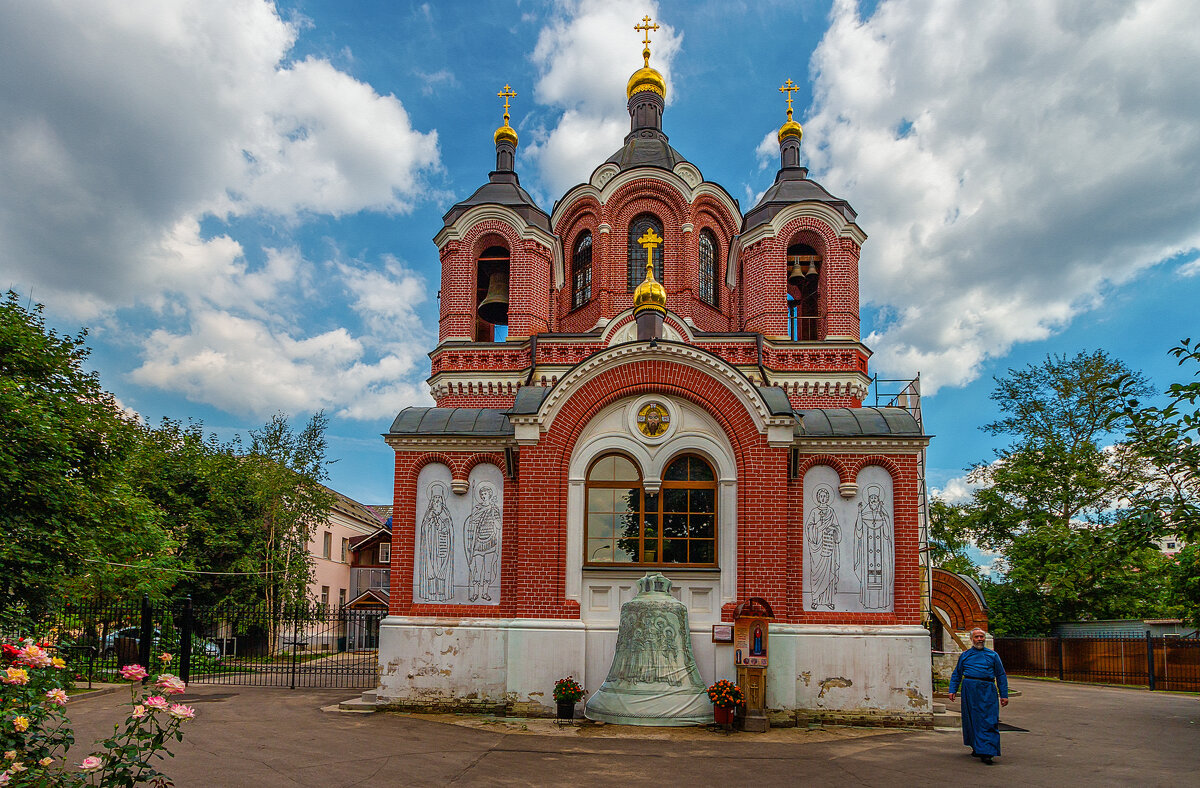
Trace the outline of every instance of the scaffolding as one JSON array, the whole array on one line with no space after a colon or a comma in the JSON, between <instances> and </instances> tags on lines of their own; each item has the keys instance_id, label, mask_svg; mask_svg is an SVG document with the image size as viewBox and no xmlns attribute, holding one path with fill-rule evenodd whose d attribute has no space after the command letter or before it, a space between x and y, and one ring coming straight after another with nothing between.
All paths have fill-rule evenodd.
<instances>
[{"instance_id":1,"label":"scaffolding","mask_svg":"<svg viewBox=\"0 0 1200 788\"><path fill-rule=\"evenodd\" d=\"M926 479L926 450L923 446L919 454L917 468L918 491L917 506L919 563L921 571L921 611L923 624L929 628L932 617L932 564L930 558L928 534L929 516L928 497ZM925 433L921 411L920 378L919 372L914 379L882 379L877 375L872 378L872 387L874 391L874 403L876 407L903 407L914 417L921 434Z\"/></svg>"}]
</instances>

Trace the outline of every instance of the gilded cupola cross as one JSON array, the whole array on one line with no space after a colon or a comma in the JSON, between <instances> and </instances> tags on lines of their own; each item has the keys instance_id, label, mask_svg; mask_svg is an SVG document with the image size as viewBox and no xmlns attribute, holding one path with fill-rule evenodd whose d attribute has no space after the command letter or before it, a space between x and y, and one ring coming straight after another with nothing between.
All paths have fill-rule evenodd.
<instances>
[{"instance_id":1,"label":"gilded cupola cross","mask_svg":"<svg viewBox=\"0 0 1200 788\"><path fill-rule=\"evenodd\" d=\"M644 66L648 67L650 52L649 46L650 42L650 32L659 30L660 26L656 23L651 24L651 19L648 15L643 18L643 23L634 26L635 31L644 31L644 49L643 53L644 61Z\"/></svg>"},{"instance_id":2,"label":"gilded cupola cross","mask_svg":"<svg viewBox=\"0 0 1200 788\"><path fill-rule=\"evenodd\" d=\"M657 235L653 228L649 228L637 241L641 246L647 250L647 275L652 277L653 255L654 249L663 242L663 239Z\"/></svg>"},{"instance_id":3,"label":"gilded cupola cross","mask_svg":"<svg viewBox=\"0 0 1200 788\"><path fill-rule=\"evenodd\" d=\"M795 85L791 79L789 78L782 87L779 88L780 92L784 92L787 97L787 117L789 121L792 119L793 114L792 101L793 101L792 92L799 90L799 86Z\"/></svg>"},{"instance_id":4,"label":"gilded cupola cross","mask_svg":"<svg viewBox=\"0 0 1200 788\"><path fill-rule=\"evenodd\" d=\"M509 99L516 96L516 92L511 89L510 85L506 84L501 92L497 93L497 96L504 98L504 124L508 125L510 120L509 107Z\"/></svg>"}]
</instances>

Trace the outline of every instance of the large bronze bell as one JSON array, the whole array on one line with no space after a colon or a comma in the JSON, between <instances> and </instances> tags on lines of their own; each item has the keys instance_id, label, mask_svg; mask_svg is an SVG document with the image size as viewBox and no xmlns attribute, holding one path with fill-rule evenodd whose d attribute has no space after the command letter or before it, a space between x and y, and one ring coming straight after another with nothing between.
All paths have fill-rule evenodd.
<instances>
[{"instance_id":1,"label":"large bronze bell","mask_svg":"<svg viewBox=\"0 0 1200 788\"><path fill-rule=\"evenodd\" d=\"M509 290L508 273L507 268L496 268L490 273L487 292L477 308L478 315L483 320L494 325L508 325Z\"/></svg>"},{"instance_id":2,"label":"large bronze bell","mask_svg":"<svg viewBox=\"0 0 1200 788\"><path fill-rule=\"evenodd\" d=\"M605 681L585 704L585 716L589 719L619 724L655 726L677 726L705 724L713 721L713 711L693 655L686 606L671 595L671 581L660 573L647 573L638 583L638 595L622 605L614 657Z\"/></svg>"},{"instance_id":3,"label":"large bronze bell","mask_svg":"<svg viewBox=\"0 0 1200 788\"><path fill-rule=\"evenodd\" d=\"M803 287L806 277L816 275L819 270L817 264L819 258L812 255L789 255L787 259L788 263L788 284L798 287Z\"/></svg>"}]
</instances>

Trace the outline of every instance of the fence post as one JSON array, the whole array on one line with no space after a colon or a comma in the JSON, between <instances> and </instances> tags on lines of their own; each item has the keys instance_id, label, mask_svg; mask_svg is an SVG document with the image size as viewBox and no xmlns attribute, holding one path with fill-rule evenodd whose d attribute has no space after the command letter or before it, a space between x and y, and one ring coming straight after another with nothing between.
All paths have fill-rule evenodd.
<instances>
[{"instance_id":1,"label":"fence post","mask_svg":"<svg viewBox=\"0 0 1200 788\"><path fill-rule=\"evenodd\" d=\"M1064 680L1065 664L1065 650L1062 636L1061 635L1057 637L1058 645L1058 677L1060 681Z\"/></svg>"},{"instance_id":2,"label":"fence post","mask_svg":"<svg viewBox=\"0 0 1200 788\"><path fill-rule=\"evenodd\" d=\"M1146 640L1147 666L1148 684L1151 691L1156 690L1156 683L1154 659L1154 647L1152 635L1150 630L1146 630L1145 636Z\"/></svg>"},{"instance_id":3,"label":"fence post","mask_svg":"<svg viewBox=\"0 0 1200 788\"><path fill-rule=\"evenodd\" d=\"M180 630L180 678L186 683L190 681L190 673L192 654L192 641L194 624L192 599L190 595L185 599Z\"/></svg>"},{"instance_id":4,"label":"fence post","mask_svg":"<svg viewBox=\"0 0 1200 788\"><path fill-rule=\"evenodd\" d=\"M139 663L149 671L153 634L153 618L149 595L147 594L143 596L141 607L140 635L139 642Z\"/></svg>"},{"instance_id":5,"label":"fence post","mask_svg":"<svg viewBox=\"0 0 1200 788\"><path fill-rule=\"evenodd\" d=\"M296 683L297 661L299 646L298 648L299 641L300 615L298 607L294 609L294 618L293 641L291 651L290 682L290 689L295 689Z\"/></svg>"}]
</instances>

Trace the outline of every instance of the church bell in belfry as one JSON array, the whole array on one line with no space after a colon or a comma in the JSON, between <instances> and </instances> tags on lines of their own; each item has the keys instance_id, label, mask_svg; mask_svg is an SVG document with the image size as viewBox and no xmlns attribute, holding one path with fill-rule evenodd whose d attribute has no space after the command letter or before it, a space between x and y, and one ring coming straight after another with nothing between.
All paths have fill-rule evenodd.
<instances>
[{"instance_id":1,"label":"church bell in belfry","mask_svg":"<svg viewBox=\"0 0 1200 788\"><path fill-rule=\"evenodd\" d=\"M638 583L638 594L622 606L615 652L607 679L585 704L585 716L590 719L619 724L651 726L681 726L711 723L715 717L692 652L686 606L671 595L671 581L660 573L647 573Z\"/></svg>"},{"instance_id":2,"label":"church bell in belfry","mask_svg":"<svg viewBox=\"0 0 1200 788\"><path fill-rule=\"evenodd\" d=\"M479 289L484 294L477 307L478 316L488 323L495 325L508 325L509 291L509 256L507 250L497 247L487 249L479 261L478 278Z\"/></svg>"}]
</instances>

